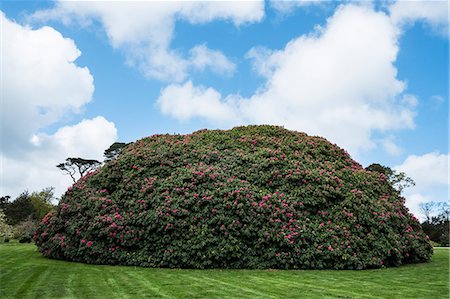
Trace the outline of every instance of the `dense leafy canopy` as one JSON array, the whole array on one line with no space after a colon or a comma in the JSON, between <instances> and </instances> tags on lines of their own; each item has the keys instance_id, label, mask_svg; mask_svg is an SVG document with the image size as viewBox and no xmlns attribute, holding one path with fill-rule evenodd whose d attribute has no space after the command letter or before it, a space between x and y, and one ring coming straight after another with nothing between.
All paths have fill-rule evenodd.
<instances>
[{"instance_id":1,"label":"dense leafy canopy","mask_svg":"<svg viewBox=\"0 0 450 299\"><path fill-rule=\"evenodd\" d=\"M155 135L128 145L117 158L77 181L62 198L56 211L46 216L34 236L39 249L47 257L91 263L137 265L156 267L217 268L307 268L362 269L428 261L432 253L432 249L418 222L404 206L404 200L388 181L385 175L365 170L343 150L323 139L273 126L247 126L225 131L199 131L189 135Z\"/></svg>"},{"instance_id":2,"label":"dense leafy canopy","mask_svg":"<svg viewBox=\"0 0 450 299\"><path fill-rule=\"evenodd\" d=\"M9 201L9 196L3 198L7 198L0 204L0 208L4 211L6 218L6 222L10 225L15 225L30 218L35 218L35 213L36 211L31 200L31 197L28 191L25 191L17 197L14 201Z\"/></svg>"}]
</instances>

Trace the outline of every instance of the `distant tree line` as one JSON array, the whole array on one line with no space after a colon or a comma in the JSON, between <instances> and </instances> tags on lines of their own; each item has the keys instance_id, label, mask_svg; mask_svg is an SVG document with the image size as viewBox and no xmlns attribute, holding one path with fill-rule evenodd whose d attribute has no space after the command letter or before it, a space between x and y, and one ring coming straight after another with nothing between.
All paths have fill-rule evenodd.
<instances>
[{"instance_id":1,"label":"distant tree line","mask_svg":"<svg viewBox=\"0 0 450 299\"><path fill-rule=\"evenodd\" d=\"M437 243L441 246L449 247L449 238L450 230L449 226L450 210L450 205L446 202L428 202L420 204L420 209L422 213L425 217L425 221L421 224L424 231L429 237L433 241Z\"/></svg>"},{"instance_id":2,"label":"distant tree line","mask_svg":"<svg viewBox=\"0 0 450 299\"><path fill-rule=\"evenodd\" d=\"M25 191L12 201L10 200L11 196L4 196L0 198L0 241L7 242L11 239L16 239L20 242L31 242L37 223L49 212L56 207L52 203L52 199L54 199L54 188L50 187L38 192L32 192L31 194L27 191Z\"/></svg>"}]
</instances>

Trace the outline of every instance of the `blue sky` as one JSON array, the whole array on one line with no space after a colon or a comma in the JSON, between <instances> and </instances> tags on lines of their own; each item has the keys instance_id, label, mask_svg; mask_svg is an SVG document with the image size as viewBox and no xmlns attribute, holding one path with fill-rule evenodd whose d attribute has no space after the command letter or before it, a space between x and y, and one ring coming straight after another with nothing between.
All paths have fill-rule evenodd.
<instances>
[{"instance_id":1,"label":"blue sky","mask_svg":"<svg viewBox=\"0 0 450 299\"><path fill-rule=\"evenodd\" d=\"M177 2L164 3L146 2L91 2L3 1L2 6L2 104L1 193L16 196L26 189L33 191L54 185L58 196L70 185L70 180L57 171L55 165L70 156L101 159L104 150L114 141L130 142L156 133L187 133L204 128L228 128L244 124L274 124L324 137L348 150L362 164L380 163L405 172L416 181L416 186L405 192L408 207L418 215L418 203L429 201L448 201L448 114L449 78L448 5L447 1L354 3L312 1L223 3Z\"/></svg>"}]
</instances>

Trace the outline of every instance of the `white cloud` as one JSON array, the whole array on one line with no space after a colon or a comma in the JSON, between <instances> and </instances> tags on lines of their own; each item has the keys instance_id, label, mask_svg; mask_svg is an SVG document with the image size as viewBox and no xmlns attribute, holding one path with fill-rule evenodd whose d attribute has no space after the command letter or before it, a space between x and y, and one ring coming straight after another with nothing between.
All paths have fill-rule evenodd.
<instances>
[{"instance_id":1,"label":"white cloud","mask_svg":"<svg viewBox=\"0 0 450 299\"><path fill-rule=\"evenodd\" d=\"M260 123L275 124L317 135L323 136L347 149L353 154L376 146L372 136L374 131L385 132L414 127L414 98L402 95L406 84L397 78L397 70L394 65L397 56L399 32L386 14L374 11L371 7L365 6L346 5L340 7L328 21L326 26L308 35L301 36L292 40L281 50L274 51L261 48L253 48L248 53L248 57L255 58L255 69L268 80L255 94L248 98L240 98L238 94L223 97L216 91L210 88L197 90L197 95L206 105L206 99L212 99L208 106L212 111L224 110L221 121L228 116L230 121L238 121L244 123ZM204 117L214 122L208 111L199 112L193 109L188 109L181 114L167 113L176 118ZM166 89L183 99L183 88L177 85L172 85ZM178 103L172 100L165 102L165 112L173 110ZM202 91L214 96L201 95Z\"/></svg>"},{"instance_id":2,"label":"white cloud","mask_svg":"<svg viewBox=\"0 0 450 299\"><path fill-rule=\"evenodd\" d=\"M448 163L449 155L447 154L441 154L437 152L432 152L420 156L414 155L409 155L402 164L394 167L395 170L404 172L416 182L415 191L420 191L439 186L448 186L449 182L449 161Z\"/></svg>"},{"instance_id":3,"label":"white cloud","mask_svg":"<svg viewBox=\"0 0 450 299\"><path fill-rule=\"evenodd\" d=\"M275 52L271 50L264 47L253 47L246 53L246 58L252 60L253 71L254 71L259 75L266 78L270 78L273 74L277 66L278 58Z\"/></svg>"},{"instance_id":4,"label":"white cloud","mask_svg":"<svg viewBox=\"0 0 450 299\"><path fill-rule=\"evenodd\" d=\"M217 67L208 57L216 56L225 57L221 52L214 50L210 50L203 46L194 47L192 51L202 50L207 57L199 62L200 56L193 56L194 60L185 57L178 51L171 49L170 45L174 35L175 22L180 19L193 24L201 24L217 20L229 21L238 26L248 23L257 22L261 20L264 14L264 1L253 1L239 2L235 1L213 2L188 1L172 2L160 2L140 1L136 2L120 1L83 1L79 2L67 1L58 1L54 8L37 12L31 18L35 20L59 19L67 24L74 22L84 25L88 25L95 21L100 21L113 47L123 50L129 64L138 68L144 75L161 80L178 82L185 79L190 68L199 66L203 69L210 67L217 71ZM227 60L221 60L228 63L227 72L231 67Z\"/></svg>"},{"instance_id":5,"label":"white cloud","mask_svg":"<svg viewBox=\"0 0 450 299\"><path fill-rule=\"evenodd\" d=\"M100 115L92 119L85 119L73 126L65 126L57 130L55 134L51 135L44 134L34 135L39 141L37 148L48 149L72 157L77 156L92 159L102 160L104 150L110 146L117 139L117 132L114 123L110 122Z\"/></svg>"},{"instance_id":6,"label":"white cloud","mask_svg":"<svg viewBox=\"0 0 450 299\"><path fill-rule=\"evenodd\" d=\"M409 94L404 94L401 99L400 102L400 103L406 107L413 108L415 108L418 104L418 100L416 96Z\"/></svg>"},{"instance_id":7,"label":"white cloud","mask_svg":"<svg viewBox=\"0 0 450 299\"><path fill-rule=\"evenodd\" d=\"M449 154L441 154L437 152L431 152L420 156L414 155L408 156L402 164L394 167L393 169L404 173L415 181L416 185L405 190L406 205L415 215L424 220L424 218L420 210L419 205L422 203L434 201L437 202L448 201L449 187Z\"/></svg>"},{"instance_id":8,"label":"white cloud","mask_svg":"<svg viewBox=\"0 0 450 299\"><path fill-rule=\"evenodd\" d=\"M432 102L437 103L435 104L439 105L445 101L444 97L439 95L432 95L434 96L430 96L432 97L430 98Z\"/></svg>"},{"instance_id":9,"label":"white cloud","mask_svg":"<svg viewBox=\"0 0 450 299\"><path fill-rule=\"evenodd\" d=\"M449 23L449 2L444 0L439 1L398 1L390 6L389 9L392 21L398 26L410 25L418 21L422 21L428 24L439 33L448 37Z\"/></svg>"},{"instance_id":10,"label":"white cloud","mask_svg":"<svg viewBox=\"0 0 450 299\"><path fill-rule=\"evenodd\" d=\"M42 134L34 136L35 145L24 154L19 157L13 157L6 155L0 153L0 158L2 162L2 174L0 182L1 195L10 195L14 198L22 192L26 190L33 191L37 191L50 186L55 187L55 195L60 196L73 183L69 177L64 175L56 166L68 157L82 157L102 161L103 152L107 148L117 139L117 131L114 124L101 117L97 117L90 120L84 120L77 125L60 128L55 134L51 135Z\"/></svg>"},{"instance_id":11,"label":"white cloud","mask_svg":"<svg viewBox=\"0 0 450 299\"><path fill-rule=\"evenodd\" d=\"M225 124L235 123L238 121L233 106L232 100L221 101L221 95L215 90L211 88L195 87L193 86L191 80L182 85L171 85L163 89L160 96L157 101L157 104L163 113L170 116L183 121L196 117L204 118L214 123Z\"/></svg>"},{"instance_id":12,"label":"white cloud","mask_svg":"<svg viewBox=\"0 0 450 299\"><path fill-rule=\"evenodd\" d=\"M436 110L441 108L442 105L446 100L443 96L439 95L434 95L429 98L428 103L431 108Z\"/></svg>"},{"instance_id":13,"label":"white cloud","mask_svg":"<svg viewBox=\"0 0 450 299\"><path fill-rule=\"evenodd\" d=\"M0 11L0 18L2 25L2 95L3 100L0 112L1 124L0 131L3 140L2 151L13 153L24 147L35 130L46 126L55 122L68 112L75 112L91 100L94 89L93 78L88 69L76 65L75 61L81 54L71 39L64 38L60 33L50 27L45 27L35 30L17 24L6 18L4 14Z\"/></svg>"},{"instance_id":14,"label":"white cloud","mask_svg":"<svg viewBox=\"0 0 450 299\"><path fill-rule=\"evenodd\" d=\"M317 0L270 0L270 4L272 8L273 8L277 11L283 13L289 13L299 7L303 7L311 5L314 5L326 3L329 1Z\"/></svg>"},{"instance_id":15,"label":"white cloud","mask_svg":"<svg viewBox=\"0 0 450 299\"><path fill-rule=\"evenodd\" d=\"M419 193L409 193L406 197L406 201L405 206L409 209L410 213L414 214L419 220L424 221L425 217L420 209L420 204L433 201L433 199L423 195Z\"/></svg>"},{"instance_id":16,"label":"white cloud","mask_svg":"<svg viewBox=\"0 0 450 299\"><path fill-rule=\"evenodd\" d=\"M191 63L192 67L199 70L203 70L208 67L209 67L214 71L218 73L230 74L234 72L236 67L233 63L226 58L220 51L211 50L204 45L198 45L190 50L191 58Z\"/></svg>"},{"instance_id":17,"label":"white cloud","mask_svg":"<svg viewBox=\"0 0 450 299\"><path fill-rule=\"evenodd\" d=\"M8 19L0 12L2 43L2 61L1 96L2 100L0 114L1 125L0 172L0 195L10 195L14 198L26 189L30 191L38 191L43 188L51 186L56 187L56 194L60 195L70 184L70 179L62 174L55 166L70 156L100 159L104 150L116 140L117 132L114 124L101 117L84 121L74 126L61 128L53 135L42 134L42 130L55 123L62 120L73 112L78 112L86 104L91 101L94 88L92 76L87 68L77 66L75 61L81 54L72 40L65 38L57 31L50 27L45 27L35 30L20 25Z\"/></svg>"},{"instance_id":18,"label":"white cloud","mask_svg":"<svg viewBox=\"0 0 450 299\"><path fill-rule=\"evenodd\" d=\"M389 135L381 141L382 145L387 153L393 156L397 156L401 154L403 152L402 148L398 146L398 145L395 141L395 136L393 135Z\"/></svg>"}]
</instances>

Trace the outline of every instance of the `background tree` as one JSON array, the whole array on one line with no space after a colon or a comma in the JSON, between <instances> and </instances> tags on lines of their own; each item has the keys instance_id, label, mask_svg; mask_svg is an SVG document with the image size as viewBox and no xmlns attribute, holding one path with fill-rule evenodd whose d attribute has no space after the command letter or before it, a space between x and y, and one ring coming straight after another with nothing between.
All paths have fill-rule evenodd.
<instances>
[{"instance_id":1,"label":"background tree","mask_svg":"<svg viewBox=\"0 0 450 299\"><path fill-rule=\"evenodd\" d=\"M25 191L21 194L13 201L4 201L0 203L0 209L2 209L5 215L7 223L11 225L16 225L28 219L39 221L51 210L55 207L51 203L54 196L54 187L50 187L44 189L39 192L34 192L30 194L28 191Z\"/></svg>"},{"instance_id":2,"label":"background tree","mask_svg":"<svg viewBox=\"0 0 450 299\"><path fill-rule=\"evenodd\" d=\"M30 195L28 191L25 191L17 197L14 201L3 203L0 207L4 212L6 216L7 222L10 225L16 225L33 215L34 211L34 208L32 204L30 199Z\"/></svg>"},{"instance_id":3,"label":"background tree","mask_svg":"<svg viewBox=\"0 0 450 299\"><path fill-rule=\"evenodd\" d=\"M389 167L376 163L374 163L365 168L365 169L369 171L376 172L383 174L387 177L392 186L400 193L406 188L414 186L415 184L414 180L409 177L403 172L398 172L394 170L393 170Z\"/></svg>"},{"instance_id":4,"label":"background tree","mask_svg":"<svg viewBox=\"0 0 450 299\"><path fill-rule=\"evenodd\" d=\"M52 204L52 199L54 199L54 188L50 187L44 189L39 192L32 192L31 194L27 191L25 191L14 200L9 202L9 196L4 196L0 202L0 218L2 218L1 214L3 214L4 218L0 220L0 239L7 234L5 233L1 233L9 229L9 235L22 242L30 242L35 230L37 222L40 222L43 217L55 207ZM4 221L6 226L2 226L2 221Z\"/></svg>"},{"instance_id":5,"label":"background tree","mask_svg":"<svg viewBox=\"0 0 450 299\"><path fill-rule=\"evenodd\" d=\"M120 153L128 144L121 142L114 142L109 148L104 151L105 161L106 162L111 161L117 158L117 157Z\"/></svg>"},{"instance_id":6,"label":"background tree","mask_svg":"<svg viewBox=\"0 0 450 299\"><path fill-rule=\"evenodd\" d=\"M444 216L447 222L448 221L450 220L450 207L449 203L445 202L441 202L439 205L440 211Z\"/></svg>"},{"instance_id":7,"label":"background tree","mask_svg":"<svg viewBox=\"0 0 450 299\"><path fill-rule=\"evenodd\" d=\"M68 157L64 163L59 163L56 167L62 170L66 174L70 175L73 181L76 182L76 177L80 178L89 172L94 170L100 166L101 164L98 160L78 158Z\"/></svg>"},{"instance_id":8,"label":"background tree","mask_svg":"<svg viewBox=\"0 0 450 299\"><path fill-rule=\"evenodd\" d=\"M0 206L1 206L8 203L11 197L12 196L6 195L8 196L4 196L0 197Z\"/></svg>"},{"instance_id":9,"label":"background tree","mask_svg":"<svg viewBox=\"0 0 450 299\"><path fill-rule=\"evenodd\" d=\"M427 202L425 203L421 203L419 206L422 213L426 219L421 225L423 230L429 237L433 241L437 243L441 246L449 246L449 213L450 208L447 202Z\"/></svg>"},{"instance_id":10,"label":"background tree","mask_svg":"<svg viewBox=\"0 0 450 299\"><path fill-rule=\"evenodd\" d=\"M33 192L30 197L31 204L32 204L34 209L34 213L33 218L38 221L40 221L47 213L51 211L54 207L52 204L52 200L54 197L54 188L52 187L48 187L50 188L46 188L39 192Z\"/></svg>"},{"instance_id":11,"label":"background tree","mask_svg":"<svg viewBox=\"0 0 450 299\"><path fill-rule=\"evenodd\" d=\"M432 218L431 215L435 206L435 203L433 202L424 202L426 203L421 203L419 204L419 208L422 214L425 216L426 222L430 223Z\"/></svg>"}]
</instances>

